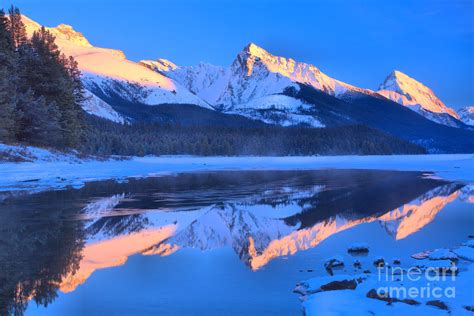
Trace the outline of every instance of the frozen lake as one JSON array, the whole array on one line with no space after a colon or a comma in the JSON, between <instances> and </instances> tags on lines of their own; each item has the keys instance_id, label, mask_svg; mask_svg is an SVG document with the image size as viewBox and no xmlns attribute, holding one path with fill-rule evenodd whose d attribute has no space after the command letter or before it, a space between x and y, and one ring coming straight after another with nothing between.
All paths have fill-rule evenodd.
<instances>
[{"instance_id":1,"label":"frozen lake","mask_svg":"<svg viewBox=\"0 0 474 316\"><path fill-rule=\"evenodd\" d=\"M375 257L382 256L389 261L429 249L458 245L474 234L472 185L465 181L443 180L425 172L411 171L322 169L318 170L243 171L207 171L175 174L116 182L112 180L86 183L83 188L45 192L9 199L0 204L1 219L0 224L0 313L15 311L29 315L60 315L107 314L122 315L145 314L174 315L301 315L303 311L297 294L293 293L296 283L309 278L328 275L323 263L330 257L340 256L346 264L340 271L349 274L357 272L352 263L357 258L366 269L375 270L372 263ZM346 250L355 242L365 242L371 247L369 253L364 255L349 254ZM408 260L401 265L411 265Z\"/></svg>"}]
</instances>

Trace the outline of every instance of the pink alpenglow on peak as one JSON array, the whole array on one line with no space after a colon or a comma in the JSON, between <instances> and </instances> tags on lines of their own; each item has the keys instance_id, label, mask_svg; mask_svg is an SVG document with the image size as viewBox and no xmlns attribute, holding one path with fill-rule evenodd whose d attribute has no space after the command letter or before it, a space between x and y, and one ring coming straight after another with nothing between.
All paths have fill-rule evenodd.
<instances>
[{"instance_id":1,"label":"pink alpenglow on peak","mask_svg":"<svg viewBox=\"0 0 474 316\"><path fill-rule=\"evenodd\" d=\"M290 79L291 81L309 85L317 89L337 97L349 91L365 92L369 93L372 91L355 87L351 85L332 78L322 72L314 65L296 61L291 58L287 58L273 55L264 49L250 42L238 56L246 60L247 71L247 75L251 76L254 71L254 67L255 63L259 62L263 63L270 72L279 74Z\"/></svg>"},{"instance_id":2,"label":"pink alpenglow on peak","mask_svg":"<svg viewBox=\"0 0 474 316\"><path fill-rule=\"evenodd\" d=\"M380 85L378 93L402 105L407 106L416 111L417 108L434 113L444 114L444 113L449 115L458 120L459 116L454 109L447 107L435 94L432 90L420 82L399 71L395 70L385 79L384 83Z\"/></svg>"},{"instance_id":3,"label":"pink alpenglow on peak","mask_svg":"<svg viewBox=\"0 0 474 316\"><path fill-rule=\"evenodd\" d=\"M61 24L56 27L46 27L56 38L56 42L61 52L68 56L73 56L76 60L83 75L83 81L86 88L102 89L105 95L114 89L115 83L119 82L122 87L133 85L140 88L140 93L132 96L126 95L124 96L148 105L169 104L193 104L212 109L208 104L173 80L140 64L127 59L124 53L120 50L95 47L85 38L83 34L76 31L69 25ZM41 25L25 16L21 16L29 37L33 32L38 31ZM114 92L120 94L123 88Z\"/></svg>"}]
</instances>

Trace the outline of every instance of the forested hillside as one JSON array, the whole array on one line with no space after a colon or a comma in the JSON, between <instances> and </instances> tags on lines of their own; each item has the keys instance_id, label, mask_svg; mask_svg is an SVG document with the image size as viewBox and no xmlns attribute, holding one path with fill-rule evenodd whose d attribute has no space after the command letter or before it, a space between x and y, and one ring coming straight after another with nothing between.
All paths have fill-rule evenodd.
<instances>
[{"instance_id":1,"label":"forested hillside","mask_svg":"<svg viewBox=\"0 0 474 316\"><path fill-rule=\"evenodd\" d=\"M80 149L86 153L107 155L111 154L130 155L169 155L176 154L209 155L330 155L352 154L363 155L386 154L422 154L426 152L423 148L374 129L364 126L357 125L332 128L315 129L300 127L282 127L266 125L255 125L251 127L244 127L186 126L148 123L142 124L124 125L89 116L85 141Z\"/></svg>"}]
</instances>

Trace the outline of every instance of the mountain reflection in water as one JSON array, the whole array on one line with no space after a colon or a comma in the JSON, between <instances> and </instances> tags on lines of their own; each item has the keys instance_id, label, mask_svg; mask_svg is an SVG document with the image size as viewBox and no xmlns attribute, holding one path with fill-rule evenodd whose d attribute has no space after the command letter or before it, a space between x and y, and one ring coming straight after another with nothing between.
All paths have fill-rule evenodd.
<instances>
[{"instance_id":1,"label":"mountain reflection in water","mask_svg":"<svg viewBox=\"0 0 474 316\"><path fill-rule=\"evenodd\" d=\"M430 178L419 172L406 172L359 170L321 170L317 171L229 171L206 173L192 173L144 179L130 179L122 184L112 181L89 183L83 189L48 192L7 200L0 207L0 314L16 313L21 314L26 311L29 299L46 306L54 300L58 291L70 292L89 278L94 271L124 264L132 254L168 256L180 249L193 248L204 250L226 247L232 248L239 259L252 270L258 270L277 257L286 256L314 247L332 235L363 223L378 221L394 239L402 239L416 232L432 221L443 208L459 196L472 202L471 189L463 184Z\"/></svg>"}]
</instances>

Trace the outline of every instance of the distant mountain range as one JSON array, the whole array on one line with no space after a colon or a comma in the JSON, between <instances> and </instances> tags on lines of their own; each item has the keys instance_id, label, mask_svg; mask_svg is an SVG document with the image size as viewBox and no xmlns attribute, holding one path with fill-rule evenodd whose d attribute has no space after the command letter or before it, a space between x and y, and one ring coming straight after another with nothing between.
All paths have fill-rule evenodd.
<instances>
[{"instance_id":1,"label":"distant mountain range","mask_svg":"<svg viewBox=\"0 0 474 316\"><path fill-rule=\"evenodd\" d=\"M161 122L173 116L173 123L190 122L184 118L189 111L189 106L193 106L193 121L201 122L213 111L226 121L235 121L238 116L268 124L287 126L304 126L318 128L360 124L381 130L403 139L423 146L433 153L450 152L474 152L474 111L472 106L457 111L448 107L426 86L414 79L398 71L392 72L380 86L378 91L360 88L330 77L313 65L273 55L252 42L244 48L228 68L204 63L194 66L179 66L165 59L134 61L129 61L121 50L93 47L85 37L70 26L62 24L53 28L48 28L56 37L56 42L63 53L72 56L78 61L88 98L82 106L86 112L116 122L156 121ZM30 36L41 25L26 17L22 17ZM162 105L161 111L150 110ZM238 122L246 122L240 118Z\"/></svg>"}]
</instances>

